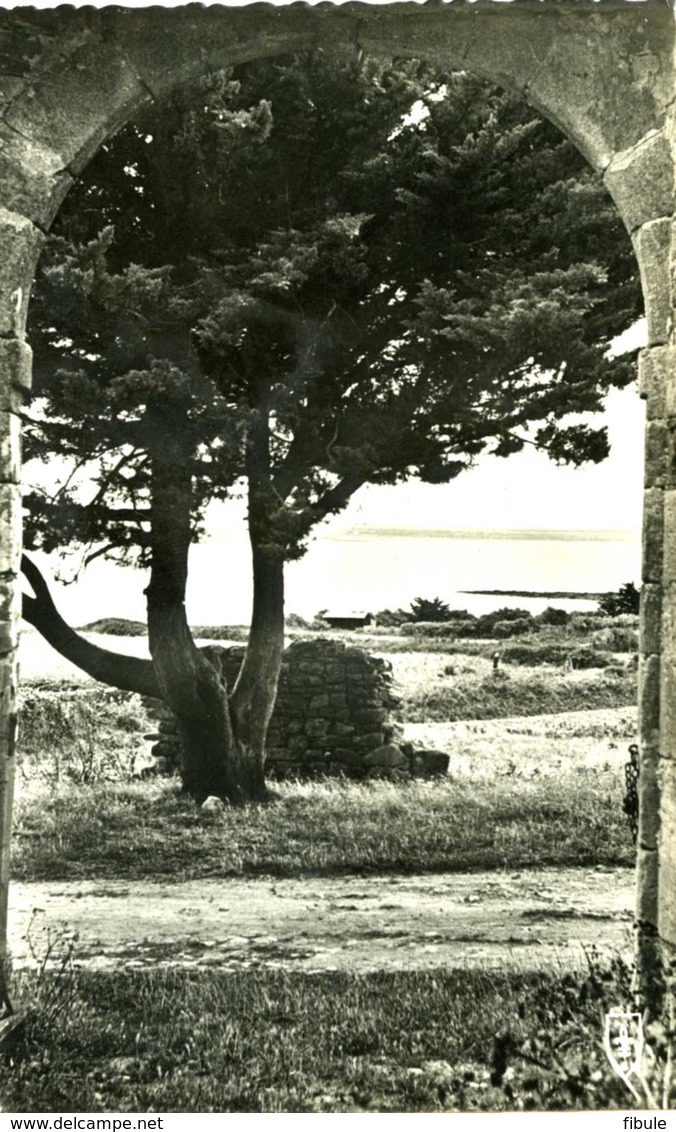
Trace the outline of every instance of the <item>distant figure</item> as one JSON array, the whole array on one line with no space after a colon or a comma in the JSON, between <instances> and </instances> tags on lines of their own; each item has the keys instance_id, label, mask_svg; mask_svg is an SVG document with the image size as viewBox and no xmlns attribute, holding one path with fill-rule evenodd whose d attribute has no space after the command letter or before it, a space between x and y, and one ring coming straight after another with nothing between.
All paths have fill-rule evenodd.
<instances>
[{"instance_id":1,"label":"distant figure","mask_svg":"<svg viewBox=\"0 0 676 1132\"><path fill-rule=\"evenodd\" d=\"M499 651L496 651L493 655L493 672L497 672L499 669L501 655Z\"/></svg>"},{"instance_id":2,"label":"distant figure","mask_svg":"<svg viewBox=\"0 0 676 1132\"><path fill-rule=\"evenodd\" d=\"M565 675L572 672L574 667L572 658L571 654L567 654L565 658L563 667Z\"/></svg>"}]
</instances>

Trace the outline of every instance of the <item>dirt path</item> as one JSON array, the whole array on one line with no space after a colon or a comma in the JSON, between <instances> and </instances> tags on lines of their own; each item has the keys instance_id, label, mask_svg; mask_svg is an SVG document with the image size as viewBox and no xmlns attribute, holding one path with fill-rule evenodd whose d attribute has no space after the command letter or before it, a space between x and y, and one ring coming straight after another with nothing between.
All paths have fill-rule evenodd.
<instances>
[{"instance_id":1,"label":"dirt path","mask_svg":"<svg viewBox=\"0 0 676 1132\"><path fill-rule=\"evenodd\" d=\"M180 883L67 882L15 885L11 889L10 944L16 966L30 965L57 934L76 932L76 960L95 968L177 965L188 967L279 967L309 971L332 970L423 969L446 965L511 965L528 968L584 962L585 949L594 944L602 951L632 951L633 870L593 868L428 876L271 880L208 880ZM33 954L25 936L29 926Z\"/></svg>"}]
</instances>

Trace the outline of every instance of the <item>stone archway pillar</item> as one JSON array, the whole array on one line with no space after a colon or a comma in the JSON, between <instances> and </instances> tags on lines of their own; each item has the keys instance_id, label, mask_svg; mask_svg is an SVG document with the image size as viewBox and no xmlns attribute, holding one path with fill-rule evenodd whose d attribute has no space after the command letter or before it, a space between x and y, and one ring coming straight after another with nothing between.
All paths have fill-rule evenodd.
<instances>
[{"instance_id":1,"label":"stone archway pillar","mask_svg":"<svg viewBox=\"0 0 676 1132\"><path fill-rule=\"evenodd\" d=\"M5 957L9 874L9 850L15 766L17 667L17 650L21 595L18 580L21 550L21 486L20 417L25 392L30 388L32 354L23 337L30 285L43 236L28 218L0 209L0 533L0 739L0 993L3 989L2 977ZM0 1018L4 1003L0 994Z\"/></svg>"},{"instance_id":2,"label":"stone archway pillar","mask_svg":"<svg viewBox=\"0 0 676 1132\"><path fill-rule=\"evenodd\" d=\"M665 978L671 958L676 954L676 343L674 339L673 214L639 226L633 236L642 277L648 323L648 346L639 356L639 388L646 405L644 504L642 547L642 587L639 686L640 769L637 862L638 981L642 999L652 1015L661 1013ZM669 188L670 207L673 211L673 171ZM672 992L667 997L667 1006L673 1005Z\"/></svg>"}]
</instances>

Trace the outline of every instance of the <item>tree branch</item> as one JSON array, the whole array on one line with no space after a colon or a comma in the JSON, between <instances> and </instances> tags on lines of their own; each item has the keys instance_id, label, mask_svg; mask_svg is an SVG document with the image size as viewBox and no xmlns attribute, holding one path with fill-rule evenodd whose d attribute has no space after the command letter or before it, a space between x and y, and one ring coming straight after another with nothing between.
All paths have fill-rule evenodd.
<instances>
[{"instance_id":1,"label":"tree branch","mask_svg":"<svg viewBox=\"0 0 676 1132\"><path fill-rule=\"evenodd\" d=\"M122 690L162 699L152 661L113 652L95 645L84 638L65 622L56 607L44 577L37 566L24 554L21 563L22 572L32 587L35 596L23 595L22 613L25 620L40 632L44 639L64 657L94 679Z\"/></svg>"}]
</instances>

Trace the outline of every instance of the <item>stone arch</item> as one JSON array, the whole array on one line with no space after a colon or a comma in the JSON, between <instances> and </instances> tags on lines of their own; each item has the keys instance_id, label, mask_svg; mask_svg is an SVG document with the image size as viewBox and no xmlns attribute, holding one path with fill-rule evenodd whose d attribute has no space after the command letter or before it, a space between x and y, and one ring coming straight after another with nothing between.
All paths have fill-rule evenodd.
<instances>
[{"instance_id":1,"label":"stone arch","mask_svg":"<svg viewBox=\"0 0 676 1132\"><path fill-rule=\"evenodd\" d=\"M0 13L0 964L5 943L15 722L16 650L19 615L20 497L19 415L23 393L30 385L30 349L24 338L30 285L44 235L71 183L99 146L149 101L210 70L258 57L316 48L355 53L421 56L441 64L471 70L520 94L568 134L604 179L631 234L641 272L649 329L649 346L641 356L640 382L648 407L640 693L643 790L638 858L638 913L643 973L649 982L659 938L676 948L676 458L676 389L671 252L674 209L672 144L674 140L673 11L663 0L600 0L525 0L430 3L399 2L375 7L365 4L271 7L261 3L235 9L193 5L176 9L17 9Z\"/></svg>"}]
</instances>

